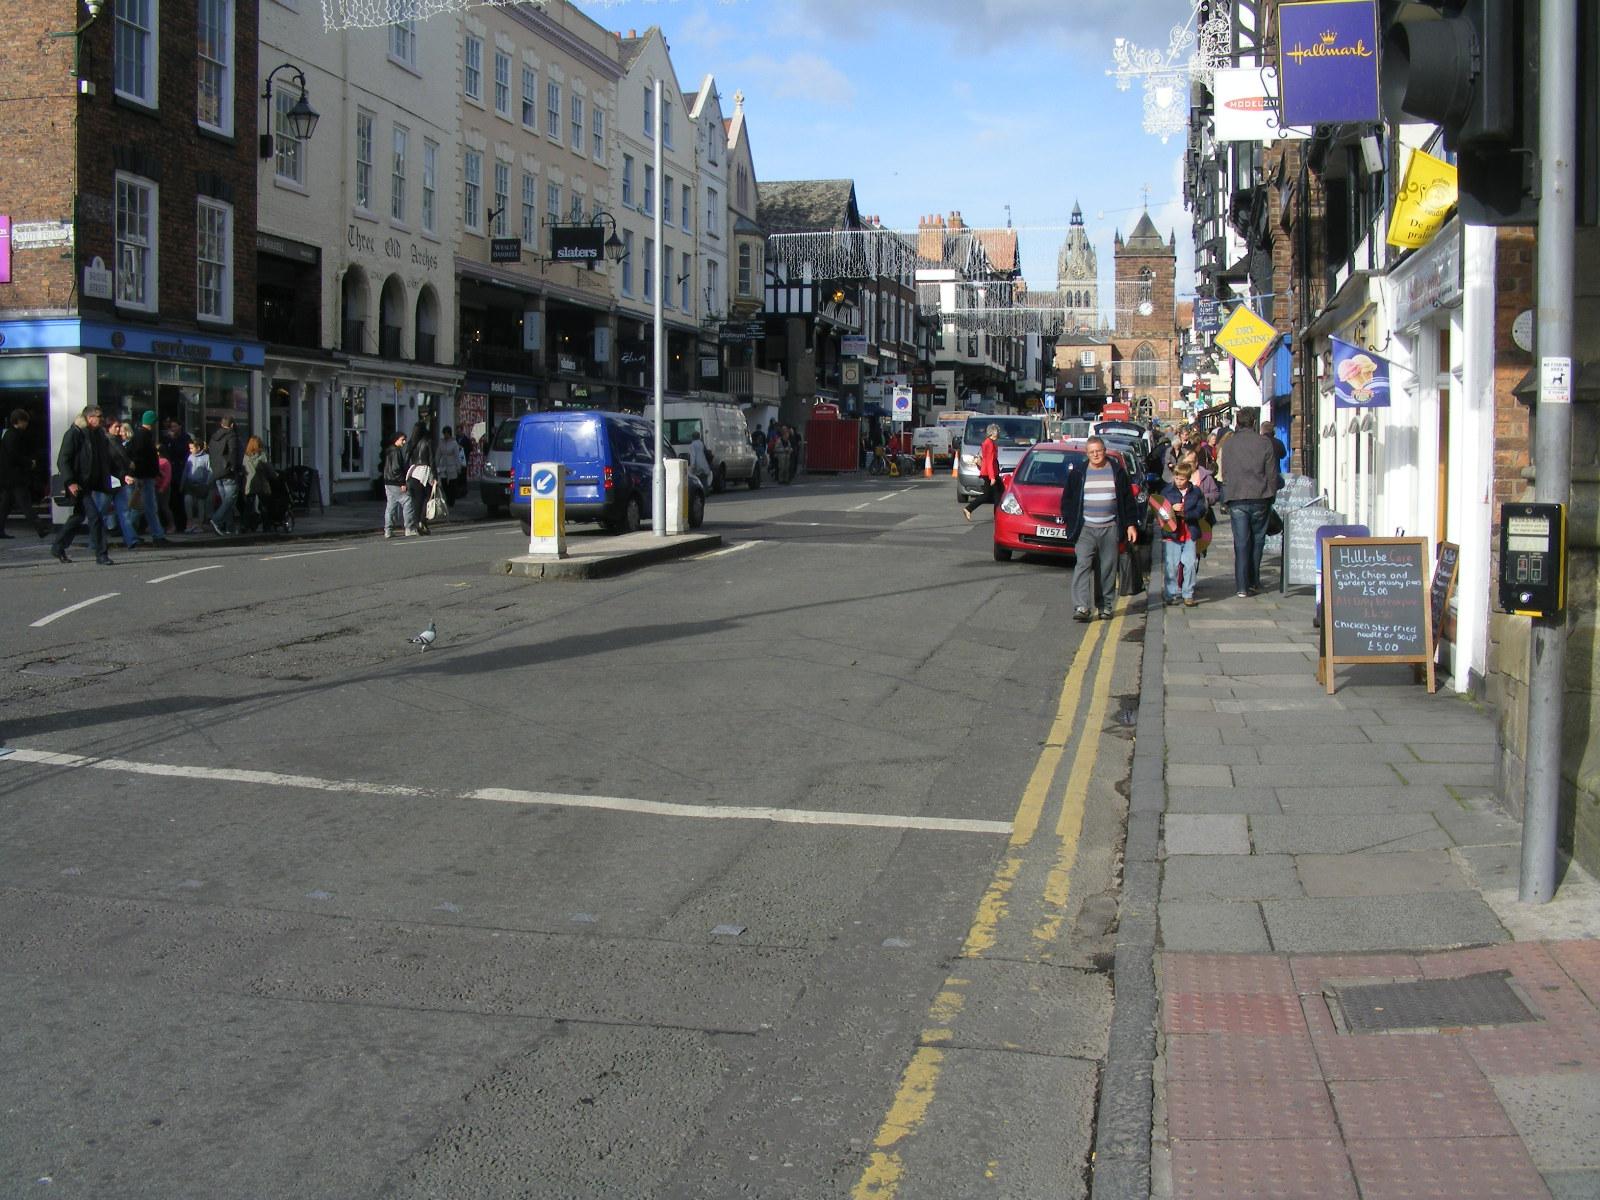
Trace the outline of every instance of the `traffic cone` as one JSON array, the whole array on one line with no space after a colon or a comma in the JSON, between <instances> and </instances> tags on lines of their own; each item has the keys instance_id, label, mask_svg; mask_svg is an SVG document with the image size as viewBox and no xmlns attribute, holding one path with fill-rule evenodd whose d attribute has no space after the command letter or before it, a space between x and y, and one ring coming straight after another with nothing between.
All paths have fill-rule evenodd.
<instances>
[{"instance_id":1,"label":"traffic cone","mask_svg":"<svg viewBox=\"0 0 1600 1200\"><path fill-rule=\"evenodd\" d=\"M952 478L957 478L959 474L958 468L959 466L959 451L953 451L951 457L951 470L950 474Z\"/></svg>"},{"instance_id":2,"label":"traffic cone","mask_svg":"<svg viewBox=\"0 0 1600 1200\"><path fill-rule=\"evenodd\" d=\"M931 453L931 449L926 449L925 454L924 478L933 478L933 466Z\"/></svg>"}]
</instances>

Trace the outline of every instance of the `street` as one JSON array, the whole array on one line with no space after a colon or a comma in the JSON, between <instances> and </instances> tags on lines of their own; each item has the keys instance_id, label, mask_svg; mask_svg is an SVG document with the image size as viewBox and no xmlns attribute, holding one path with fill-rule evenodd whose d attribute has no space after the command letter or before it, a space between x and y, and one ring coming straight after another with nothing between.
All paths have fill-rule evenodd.
<instances>
[{"instance_id":1,"label":"street","mask_svg":"<svg viewBox=\"0 0 1600 1200\"><path fill-rule=\"evenodd\" d=\"M452 525L425 539L351 538L118 554L115 568L7 560L0 768L0 1053L9 1068L0 1145L0 1195L291 1197L1084 1195L1111 1002L1109 968L1144 599L1108 622L1072 623L1068 568L1051 561L992 562L988 518L964 523L947 480L845 478L715 497L705 520L722 549L609 580L541 584L490 574L489 565L526 544L511 522ZM431 650L408 642L432 620L439 636Z\"/></svg>"}]
</instances>

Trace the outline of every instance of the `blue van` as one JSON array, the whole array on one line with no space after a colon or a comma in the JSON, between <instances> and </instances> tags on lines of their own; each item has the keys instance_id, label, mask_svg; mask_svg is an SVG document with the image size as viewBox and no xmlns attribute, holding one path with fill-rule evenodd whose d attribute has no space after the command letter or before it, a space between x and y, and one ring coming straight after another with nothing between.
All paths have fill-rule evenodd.
<instances>
[{"instance_id":1,"label":"blue van","mask_svg":"<svg viewBox=\"0 0 1600 1200\"><path fill-rule=\"evenodd\" d=\"M512 451L510 510L526 531L530 525L530 466L538 462L557 462L566 467L565 510L568 522L597 522L613 533L635 532L651 513L653 469L653 428L634 414L594 410L555 410L524 415L519 421ZM698 528L704 520L705 486L691 476L689 480L689 528Z\"/></svg>"}]
</instances>

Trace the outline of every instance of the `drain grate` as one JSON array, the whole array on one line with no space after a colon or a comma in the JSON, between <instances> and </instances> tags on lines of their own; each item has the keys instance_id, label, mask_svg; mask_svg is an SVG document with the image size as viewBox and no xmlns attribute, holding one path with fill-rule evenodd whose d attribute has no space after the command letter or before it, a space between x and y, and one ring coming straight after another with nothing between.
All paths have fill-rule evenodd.
<instances>
[{"instance_id":1,"label":"drain grate","mask_svg":"<svg viewBox=\"0 0 1600 1200\"><path fill-rule=\"evenodd\" d=\"M1342 1018L1342 1026L1350 1033L1374 1033L1390 1031L1500 1025L1538 1021L1511 985L1509 971L1502 970L1452 978L1354 985L1327 985L1325 995L1336 1019Z\"/></svg>"}]
</instances>

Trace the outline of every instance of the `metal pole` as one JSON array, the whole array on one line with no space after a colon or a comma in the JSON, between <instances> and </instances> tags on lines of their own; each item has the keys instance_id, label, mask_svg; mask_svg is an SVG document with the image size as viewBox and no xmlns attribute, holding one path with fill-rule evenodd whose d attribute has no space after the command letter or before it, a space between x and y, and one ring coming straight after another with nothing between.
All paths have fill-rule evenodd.
<instances>
[{"instance_id":1,"label":"metal pole","mask_svg":"<svg viewBox=\"0 0 1600 1200\"><path fill-rule=\"evenodd\" d=\"M1541 188L1538 225L1536 324L1541 387L1536 409L1535 498L1539 503L1570 503L1572 308L1574 298L1577 6L1568 0L1541 0L1540 13L1539 154ZM1553 619L1533 619L1529 689L1520 899L1530 904L1552 900L1556 882L1556 841L1561 784L1562 706L1567 638L1564 614ZM1566 367L1563 390L1544 387L1546 372L1564 360Z\"/></svg>"},{"instance_id":2,"label":"metal pole","mask_svg":"<svg viewBox=\"0 0 1600 1200\"><path fill-rule=\"evenodd\" d=\"M652 224L654 235L652 268L656 284L653 299L653 388L655 411L655 465L652 501L654 535L659 538L666 537L666 484L664 466L664 335L663 300L666 278L663 269L663 231L662 218L664 197L664 193L652 197ZM658 77L653 83L653 167L657 191L664 189L662 146L663 112L663 83Z\"/></svg>"}]
</instances>

